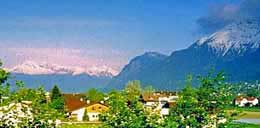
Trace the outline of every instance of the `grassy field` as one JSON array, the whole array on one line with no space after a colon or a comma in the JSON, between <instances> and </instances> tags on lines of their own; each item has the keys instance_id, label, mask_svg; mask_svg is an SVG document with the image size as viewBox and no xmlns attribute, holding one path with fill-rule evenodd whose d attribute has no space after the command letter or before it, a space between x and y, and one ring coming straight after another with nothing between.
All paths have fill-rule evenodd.
<instances>
[{"instance_id":1,"label":"grassy field","mask_svg":"<svg viewBox=\"0 0 260 128\"><path fill-rule=\"evenodd\" d=\"M62 124L61 127L64 128L97 128L102 124L87 124L81 123L83 124Z\"/></svg>"},{"instance_id":2,"label":"grassy field","mask_svg":"<svg viewBox=\"0 0 260 128\"><path fill-rule=\"evenodd\" d=\"M62 128L97 128L101 125L91 124L76 124L78 125L74 124L70 125L66 124L67 125L62 125ZM229 128L260 128L260 125L256 124L233 124L228 127Z\"/></svg>"}]
</instances>

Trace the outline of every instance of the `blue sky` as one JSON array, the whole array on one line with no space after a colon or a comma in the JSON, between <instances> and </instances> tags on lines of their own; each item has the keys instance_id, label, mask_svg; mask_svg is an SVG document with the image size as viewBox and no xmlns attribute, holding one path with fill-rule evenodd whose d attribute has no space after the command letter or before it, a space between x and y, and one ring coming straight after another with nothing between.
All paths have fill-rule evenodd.
<instances>
[{"instance_id":1,"label":"blue sky","mask_svg":"<svg viewBox=\"0 0 260 128\"><path fill-rule=\"evenodd\" d=\"M4 62L6 67L14 66L27 60L38 61L46 61L52 63L57 63L71 65L87 66L92 65L108 65L119 70L124 65L132 58L147 51L157 51L168 55L175 50L186 48L196 40L205 34L198 31L198 25L197 20L204 16L208 15L211 7L215 7L219 5L237 5L242 1L238 0L159 0L48 0L14 0L10 1L1 1L0 6L0 57ZM82 65L72 61L76 60L81 60ZM54 61L58 58L62 58L60 62Z\"/></svg>"}]
</instances>

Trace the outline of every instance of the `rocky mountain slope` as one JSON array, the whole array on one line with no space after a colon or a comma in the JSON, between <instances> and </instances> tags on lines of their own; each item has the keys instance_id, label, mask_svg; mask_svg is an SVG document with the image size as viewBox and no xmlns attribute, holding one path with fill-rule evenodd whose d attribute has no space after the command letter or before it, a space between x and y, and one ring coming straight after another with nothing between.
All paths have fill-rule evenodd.
<instances>
[{"instance_id":1,"label":"rocky mountain slope","mask_svg":"<svg viewBox=\"0 0 260 128\"><path fill-rule=\"evenodd\" d=\"M248 20L243 20L237 21L210 35L200 39L187 48L182 50L173 52L169 57L156 53L157 57L147 57L147 54L135 58L127 65L125 67L119 75L113 78L109 85L113 88L123 88L125 83L130 80L140 80L145 85L152 85L156 88L161 89L182 89L186 77L188 74L199 75L206 75L210 70L223 71L228 75L228 81L251 81L260 79L260 20L252 19ZM143 57L147 63L139 63L136 66L136 62L143 62Z\"/></svg>"}]
</instances>

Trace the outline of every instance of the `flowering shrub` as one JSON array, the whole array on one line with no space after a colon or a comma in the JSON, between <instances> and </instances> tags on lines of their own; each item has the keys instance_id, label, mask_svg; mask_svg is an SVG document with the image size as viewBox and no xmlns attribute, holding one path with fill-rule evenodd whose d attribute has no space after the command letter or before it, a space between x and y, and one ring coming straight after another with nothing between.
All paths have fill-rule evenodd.
<instances>
[{"instance_id":1,"label":"flowering shrub","mask_svg":"<svg viewBox=\"0 0 260 128\"><path fill-rule=\"evenodd\" d=\"M11 92L9 88L10 84L6 83L6 81L9 77L9 73L4 70L0 68L0 126L1 128L10 127L18 128L22 127L35 128L51 128L55 127L60 123L59 119L63 117L63 113L61 113L55 109L51 107L51 105L47 102L46 97L46 91L42 88L41 87L37 89L29 89L24 87L24 83L20 81L16 81L16 88ZM1 62L0 65L1 67Z\"/></svg>"},{"instance_id":2,"label":"flowering shrub","mask_svg":"<svg viewBox=\"0 0 260 128\"><path fill-rule=\"evenodd\" d=\"M50 108L47 103L42 103L40 104L35 101L39 101L41 100L32 99L32 101L23 101L19 102L14 100L8 105L1 106L0 109L0 118L1 122L0 123L0 127L38 127L55 127L59 124L59 120L56 120L61 117L62 117L62 114L57 112L57 110ZM36 94L34 98L37 98Z\"/></svg>"}]
</instances>

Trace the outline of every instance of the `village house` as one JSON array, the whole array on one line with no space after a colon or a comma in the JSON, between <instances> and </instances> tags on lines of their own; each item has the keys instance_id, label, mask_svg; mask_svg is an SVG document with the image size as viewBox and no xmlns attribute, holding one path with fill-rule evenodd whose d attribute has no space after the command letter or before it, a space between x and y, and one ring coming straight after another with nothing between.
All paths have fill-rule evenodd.
<instances>
[{"instance_id":1,"label":"village house","mask_svg":"<svg viewBox=\"0 0 260 128\"><path fill-rule=\"evenodd\" d=\"M260 101L256 98L252 97L248 97L238 96L235 100L235 105L239 106L240 107L251 106L249 107L256 106L259 102Z\"/></svg>"},{"instance_id":2,"label":"village house","mask_svg":"<svg viewBox=\"0 0 260 128\"><path fill-rule=\"evenodd\" d=\"M64 94L65 100L65 109L67 113L68 118L73 119L71 120L82 121L86 121L83 119L85 118L87 122L88 121L99 121L99 115L104 112L108 110L108 108L104 103L103 101L99 102L91 102L88 100L84 100L84 95L80 94ZM85 116L86 116L88 117L84 117Z\"/></svg>"},{"instance_id":3,"label":"village house","mask_svg":"<svg viewBox=\"0 0 260 128\"><path fill-rule=\"evenodd\" d=\"M172 92L153 92L155 93L147 94L143 94L142 96L142 100L144 104L145 107L152 110L157 112L160 113L161 116L165 116L169 115L169 108L175 105L178 98L177 94Z\"/></svg>"},{"instance_id":4,"label":"village house","mask_svg":"<svg viewBox=\"0 0 260 128\"><path fill-rule=\"evenodd\" d=\"M99 115L104 112L108 111L108 107L105 105L101 103L90 103L86 105L85 110L87 113L89 120L90 121L99 121Z\"/></svg>"}]
</instances>

